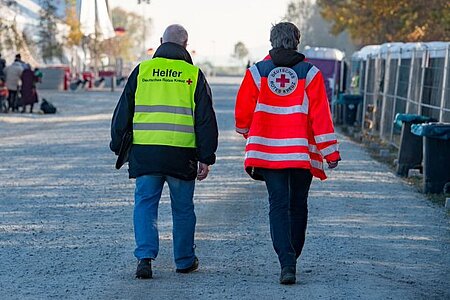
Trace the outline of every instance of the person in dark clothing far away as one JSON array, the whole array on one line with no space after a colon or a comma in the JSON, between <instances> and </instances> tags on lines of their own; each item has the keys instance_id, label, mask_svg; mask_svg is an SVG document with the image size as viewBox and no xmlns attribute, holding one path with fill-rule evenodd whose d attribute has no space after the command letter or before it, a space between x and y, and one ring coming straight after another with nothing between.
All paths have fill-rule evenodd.
<instances>
[{"instance_id":1,"label":"person in dark clothing far away","mask_svg":"<svg viewBox=\"0 0 450 300\"><path fill-rule=\"evenodd\" d=\"M5 79L4 69L6 66L6 60L1 57L1 52L0 54L0 79Z\"/></svg>"},{"instance_id":2,"label":"person in dark clothing far away","mask_svg":"<svg viewBox=\"0 0 450 300\"><path fill-rule=\"evenodd\" d=\"M21 90L21 97L22 113L24 113L28 104L30 107L30 113L34 112L33 111L34 104L38 102L37 94L36 89L36 84L38 81L38 77L37 77L29 64L27 64L26 67L22 73L21 78L22 83Z\"/></svg>"},{"instance_id":3,"label":"person in dark clothing far away","mask_svg":"<svg viewBox=\"0 0 450 300\"><path fill-rule=\"evenodd\" d=\"M218 132L216 118L213 108L211 90L201 70L193 65L190 55L186 49L188 37L186 30L180 25L169 25L164 33L161 42L152 59L142 62L132 71L114 112L112 120L110 149L118 155L121 150L122 139L132 130L132 144L129 151L129 178L136 178L134 217L134 225L136 246L134 254L138 261L136 278L152 278L152 261L156 259L159 249L159 240L157 224L158 207L164 183L168 183L171 201L173 225L173 251L177 273L189 273L197 269L199 263L195 253L194 237L196 220L193 199L195 180L204 180L209 172L209 166L215 163L215 154L218 142Z\"/></svg>"},{"instance_id":4,"label":"person in dark clothing far away","mask_svg":"<svg viewBox=\"0 0 450 300\"><path fill-rule=\"evenodd\" d=\"M324 181L326 177L323 168L323 162L325 158L329 168L335 168L340 158L332 121L323 78L319 70L313 65L305 61L304 55L296 51L300 41L300 31L293 23L282 22L273 26L270 33L270 40L273 48L265 59L252 66L248 69L238 92L235 109L236 131L247 138L245 158L245 169L252 178L265 181L269 196L269 217L271 238L281 266L280 284L294 284L296 280L296 268L297 260L301 254L305 240L308 213L307 202L308 194L313 175Z\"/></svg>"}]
</instances>

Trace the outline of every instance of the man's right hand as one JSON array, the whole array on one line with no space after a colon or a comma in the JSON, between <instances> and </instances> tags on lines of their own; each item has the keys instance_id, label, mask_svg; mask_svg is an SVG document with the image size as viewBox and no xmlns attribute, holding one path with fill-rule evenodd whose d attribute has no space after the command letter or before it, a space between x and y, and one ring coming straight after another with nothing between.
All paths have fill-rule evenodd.
<instances>
[{"instance_id":1,"label":"man's right hand","mask_svg":"<svg viewBox=\"0 0 450 300\"><path fill-rule=\"evenodd\" d=\"M201 181L204 180L207 176L209 172L209 167L208 165L201 162L199 162L197 174L197 180Z\"/></svg>"}]
</instances>

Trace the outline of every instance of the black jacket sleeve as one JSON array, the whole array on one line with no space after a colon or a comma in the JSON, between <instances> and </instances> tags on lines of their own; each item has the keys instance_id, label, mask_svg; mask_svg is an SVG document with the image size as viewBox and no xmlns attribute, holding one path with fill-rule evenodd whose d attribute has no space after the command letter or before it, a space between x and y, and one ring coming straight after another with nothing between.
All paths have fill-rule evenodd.
<instances>
[{"instance_id":1,"label":"black jacket sleeve","mask_svg":"<svg viewBox=\"0 0 450 300\"><path fill-rule=\"evenodd\" d=\"M132 130L132 122L134 113L135 99L135 94L137 87L137 78L139 71L139 64L132 72L129 77L126 84L118 103L114 111L111 124L111 137L110 148L117 156L121 147L122 138L127 130Z\"/></svg>"},{"instance_id":2,"label":"black jacket sleeve","mask_svg":"<svg viewBox=\"0 0 450 300\"><path fill-rule=\"evenodd\" d=\"M196 105L195 110L195 128L198 160L203 163L210 165L214 164L216 159L215 154L218 144L218 128L215 113L213 107L211 90L203 73L199 69L198 82L194 96Z\"/></svg>"}]
</instances>

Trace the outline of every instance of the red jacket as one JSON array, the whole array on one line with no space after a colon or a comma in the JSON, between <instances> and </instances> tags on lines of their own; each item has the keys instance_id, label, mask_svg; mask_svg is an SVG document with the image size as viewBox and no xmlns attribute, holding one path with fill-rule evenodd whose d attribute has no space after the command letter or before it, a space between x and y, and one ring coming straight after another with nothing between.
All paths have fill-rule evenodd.
<instances>
[{"instance_id":1,"label":"red jacket","mask_svg":"<svg viewBox=\"0 0 450 300\"><path fill-rule=\"evenodd\" d=\"M308 62L302 61L291 67L277 67L269 57L254 65L247 70L237 96L235 111L236 131L247 137L245 160L245 170L252 175L254 168L280 169L295 168L310 169L313 175L323 180L326 176L323 170L323 159L330 161L340 160L337 140L335 135L322 74L317 68Z\"/></svg>"}]
</instances>

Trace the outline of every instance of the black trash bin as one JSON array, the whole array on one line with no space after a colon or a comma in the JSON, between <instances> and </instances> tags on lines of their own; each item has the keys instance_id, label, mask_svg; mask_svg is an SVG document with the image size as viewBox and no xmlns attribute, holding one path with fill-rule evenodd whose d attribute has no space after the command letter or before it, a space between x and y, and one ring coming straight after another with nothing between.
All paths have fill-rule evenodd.
<instances>
[{"instance_id":1,"label":"black trash bin","mask_svg":"<svg viewBox=\"0 0 450 300\"><path fill-rule=\"evenodd\" d=\"M343 123L346 125L351 125L353 126L357 122L358 106L360 106L363 100L363 96L361 95L345 94L340 94L337 103L341 105L342 105L342 115Z\"/></svg>"},{"instance_id":2,"label":"black trash bin","mask_svg":"<svg viewBox=\"0 0 450 300\"><path fill-rule=\"evenodd\" d=\"M447 182L450 182L450 123L427 123L412 125L411 130L414 134L423 137L423 175L423 189L424 193L442 193L444 187Z\"/></svg>"},{"instance_id":3,"label":"black trash bin","mask_svg":"<svg viewBox=\"0 0 450 300\"><path fill-rule=\"evenodd\" d=\"M425 116L410 114L397 114L394 121L394 126L401 128L400 148L398 152L396 173L400 176L407 177L409 169L414 169L421 168L423 155L422 147L423 147L422 137L414 135L411 131L411 124L419 124L432 121L433 119Z\"/></svg>"}]
</instances>

